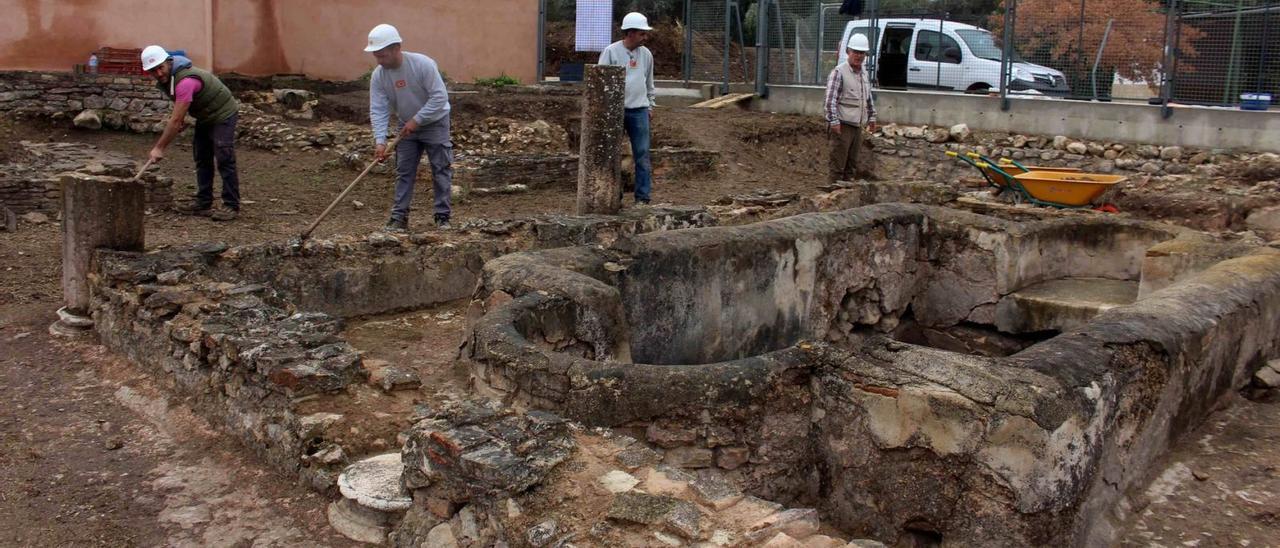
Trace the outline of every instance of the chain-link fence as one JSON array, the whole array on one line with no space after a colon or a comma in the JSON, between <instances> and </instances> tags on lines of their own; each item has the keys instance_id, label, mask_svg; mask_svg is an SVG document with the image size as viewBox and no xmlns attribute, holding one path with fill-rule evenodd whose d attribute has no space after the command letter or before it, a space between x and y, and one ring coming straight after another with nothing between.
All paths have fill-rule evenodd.
<instances>
[{"instance_id":1,"label":"chain-link fence","mask_svg":"<svg viewBox=\"0 0 1280 548\"><path fill-rule=\"evenodd\" d=\"M1276 95L1280 81L1280 0L865 0L858 2L830 0L612 0L615 23L629 10L648 11L655 28L647 45L654 52L659 78L728 83L755 83L762 91L769 85L824 85L831 70L845 59L844 46L851 35L862 34L872 47L865 63L876 86L883 89L917 89L1106 101L1117 100L1239 105L1243 94L1267 93ZM593 63L597 53L572 51L574 0L541 0L547 4L543 76L556 76L562 63Z\"/></svg>"},{"instance_id":2,"label":"chain-link fence","mask_svg":"<svg viewBox=\"0 0 1280 548\"><path fill-rule=\"evenodd\" d=\"M1231 1L1182 0L1176 4L1177 11L1172 42L1178 44L1172 68L1172 98L1183 103L1230 104L1240 102L1242 94L1267 93L1274 97L1280 90L1280 31L1280 1Z\"/></svg>"},{"instance_id":3,"label":"chain-link fence","mask_svg":"<svg viewBox=\"0 0 1280 548\"><path fill-rule=\"evenodd\" d=\"M700 0L606 0L602 2L586 0L539 0L541 6L539 71L544 80L580 80L583 65L597 62L600 54L599 47L581 47L578 19L580 3L598 13L602 10L610 17L607 26L611 35L609 40L618 40L622 37L619 29L622 17L628 12L637 11L647 14L653 30L650 34L647 46L654 53L655 77L661 79L685 79L685 56L690 55L694 60L707 56L705 44L697 43L692 47L686 47L685 31L688 9L698 5ZM723 14L715 18L723 28ZM605 25L593 19L586 22ZM723 4L723 0L712 0L712 3Z\"/></svg>"}]
</instances>

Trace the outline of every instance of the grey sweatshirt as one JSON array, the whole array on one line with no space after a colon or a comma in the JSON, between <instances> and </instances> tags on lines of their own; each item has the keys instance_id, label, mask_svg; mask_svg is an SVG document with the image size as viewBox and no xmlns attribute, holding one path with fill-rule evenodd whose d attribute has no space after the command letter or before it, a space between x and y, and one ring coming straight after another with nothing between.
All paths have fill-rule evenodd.
<instances>
[{"instance_id":1,"label":"grey sweatshirt","mask_svg":"<svg viewBox=\"0 0 1280 548\"><path fill-rule=\"evenodd\" d=\"M597 64L622 66L626 69L625 82L625 108L629 109L642 108L650 108L656 104L656 97L653 72L655 67L653 57L649 49L641 45L634 50L628 50L621 40L613 43L603 50Z\"/></svg>"},{"instance_id":2,"label":"grey sweatshirt","mask_svg":"<svg viewBox=\"0 0 1280 548\"><path fill-rule=\"evenodd\" d=\"M376 142L380 144L387 142L386 135L391 112L394 111L398 119L403 123L411 119L415 120L419 126L425 126L443 119L451 111L446 88L436 62L425 55L403 51L401 67L392 70L381 66L376 67L371 75L370 92L370 118Z\"/></svg>"}]
</instances>

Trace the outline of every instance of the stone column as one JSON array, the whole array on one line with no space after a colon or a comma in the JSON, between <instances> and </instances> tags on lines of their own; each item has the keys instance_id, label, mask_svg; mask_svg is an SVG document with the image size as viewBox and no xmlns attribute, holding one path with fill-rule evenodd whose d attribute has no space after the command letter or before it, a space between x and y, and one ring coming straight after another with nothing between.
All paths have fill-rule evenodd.
<instances>
[{"instance_id":1,"label":"stone column","mask_svg":"<svg viewBox=\"0 0 1280 548\"><path fill-rule=\"evenodd\" d=\"M99 248L127 251L144 251L145 187L133 179L72 173L61 176L63 245L62 262L62 285L65 307L59 311L60 320L51 327L51 331L60 335L74 334L92 326L92 320L88 318L89 292L87 277L93 267L93 253Z\"/></svg>"},{"instance_id":2,"label":"stone column","mask_svg":"<svg viewBox=\"0 0 1280 548\"><path fill-rule=\"evenodd\" d=\"M589 65L585 68L583 110L581 129L576 212L580 214L616 214L621 208L621 160L619 140L623 133L623 113L625 94L625 68L619 66Z\"/></svg>"}]
</instances>

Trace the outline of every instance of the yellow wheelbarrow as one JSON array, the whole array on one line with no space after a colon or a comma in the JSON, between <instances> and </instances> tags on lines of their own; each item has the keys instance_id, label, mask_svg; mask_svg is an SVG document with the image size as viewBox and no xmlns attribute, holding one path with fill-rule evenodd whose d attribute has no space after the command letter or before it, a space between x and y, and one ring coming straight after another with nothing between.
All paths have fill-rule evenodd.
<instances>
[{"instance_id":1,"label":"yellow wheelbarrow","mask_svg":"<svg viewBox=\"0 0 1280 548\"><path fill-rule=\"evenodd\" d=\"M1015 202L1019 197L1033 204L1064 208L1087 207L1116 185L1127 180L1124 176L1080 172L1044 171L1028 171L1016 174L1011 174L1003 168L984 162L973 162L980 169L992 169L1007 182L1009 187L1017 192Z\"/></svg>"}]
</instances>

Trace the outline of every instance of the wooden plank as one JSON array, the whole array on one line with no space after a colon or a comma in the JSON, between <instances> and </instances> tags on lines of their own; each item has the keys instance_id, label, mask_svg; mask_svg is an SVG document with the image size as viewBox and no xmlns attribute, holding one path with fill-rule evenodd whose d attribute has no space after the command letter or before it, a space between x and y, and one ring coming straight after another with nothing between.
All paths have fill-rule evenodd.
<instances>
[{"instance_id":1,"label":"wooden plank","mask_svg":"<svg viewBox=\"0 0 1280 548\"><path fill-rule=\"evenodd\" d=\"M692 105L692 108L705 108L716 109L723 108L729 105L736 104L755 96L751 93L731 93Z\"/></svg>"}]
</instances>

